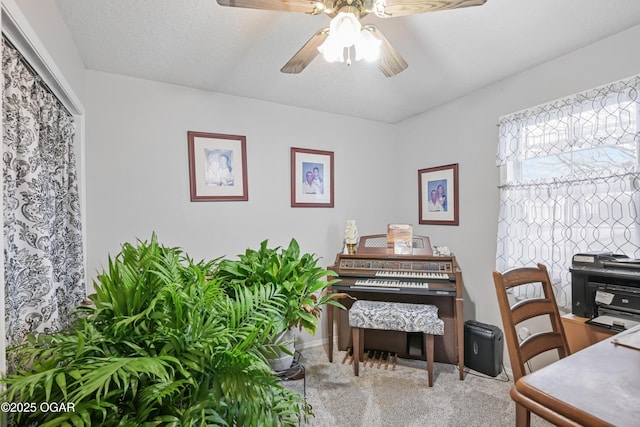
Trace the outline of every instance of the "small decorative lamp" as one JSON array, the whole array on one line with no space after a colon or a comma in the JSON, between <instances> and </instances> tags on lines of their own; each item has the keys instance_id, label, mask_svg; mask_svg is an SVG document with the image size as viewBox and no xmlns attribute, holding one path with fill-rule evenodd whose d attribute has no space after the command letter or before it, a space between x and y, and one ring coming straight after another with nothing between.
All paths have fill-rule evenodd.
<instances>
[{"instance_id":1,"label":"small decorative lamp","mask_svg":"<svg viewBox=\"0 0 640 427\"><path fill-rule=\"evenodd\" d=\"M344 240L346 245L348 254L353 255L356 251L356 246L359 236L357 226L355 220L347 220L346 225L344 236Z\"/></svg>"}]
</instances>

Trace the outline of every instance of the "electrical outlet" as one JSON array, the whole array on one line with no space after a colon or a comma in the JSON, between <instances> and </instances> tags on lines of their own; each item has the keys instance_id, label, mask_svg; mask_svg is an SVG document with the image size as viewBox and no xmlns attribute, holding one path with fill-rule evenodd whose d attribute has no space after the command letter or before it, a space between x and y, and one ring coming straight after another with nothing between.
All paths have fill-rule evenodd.
<instances>
[{"instance_id":1,"label":"electrical outlet","mask_svg":"<svg viewBox=\"0 0 640 427\"><path fill-rule=\"evenodd\" d=\"M531 333L528 328L524 327L521 327L519 330L518 334L521 341L522 341L531 335Z\"/></svg>"}]
</instances>

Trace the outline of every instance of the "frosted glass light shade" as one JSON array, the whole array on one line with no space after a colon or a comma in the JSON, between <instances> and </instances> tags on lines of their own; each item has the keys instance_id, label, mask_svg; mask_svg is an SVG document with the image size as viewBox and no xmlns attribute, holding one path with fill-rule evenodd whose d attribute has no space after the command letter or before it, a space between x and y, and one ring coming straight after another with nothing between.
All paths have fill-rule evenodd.
<instances>
[{"instance_id":1,"label":"frosted glass light shade","mask_svg":"<svg viewBox=\"0 0 640 427\"><path fill-rule=\"evenodd\" d=\"M361 28L361 25L357 18L353 13L347 12L340 12L330 21L330 34L336 38L343 47L350 47L355 44L359 36Z\"/></svg>"},{"instance_id":2,"label":"frosted glass light shade","mask_svg":"<svg viewBox=\"0 0 640 427\"><path fill-rule=\"evenodd\" d=\"M378 39L368 30L364 29L360 33L355 45L356 61L363 59L369 61L373 61L378 59L380 54L380 48L382 41Z\"/></svg>"},{"instance_id":3,"label":"frosted glass light shade","mask_svg":"<svg viewBox=\"0 0 640 427\"><path fill-rule=\"evenodd\" d=\"M318 47L318 51L323 55L324 59L328 62L344 62L344 46L334 37L330 34L324 42Z\"/></svg>"},{"instance_id":4,"label":"frosted glass light shade","mask_svg":"<svg viewBox=\"0 0 640 427\"><path fill-rule=\"evenodd\" d=\"M319 51L327 62L345 62L344 49L350 49L353 45L355 52L355 58L357 61L363 59L370 61L378 59L380 52L380 48L382 41L377 38L367 29L363 29L356 15L350 12L340 12L330 21L329 34L325 40L318 48Z\"/></svg>"}]
</instances>

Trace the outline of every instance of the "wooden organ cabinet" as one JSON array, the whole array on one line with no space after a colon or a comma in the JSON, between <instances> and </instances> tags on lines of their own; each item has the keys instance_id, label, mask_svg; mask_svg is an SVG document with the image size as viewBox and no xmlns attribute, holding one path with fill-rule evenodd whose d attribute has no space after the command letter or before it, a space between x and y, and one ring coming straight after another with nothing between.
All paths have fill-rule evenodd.
<instances>
[{"instance_id":1,"label":"wooden organ cabinet","mask_svg":"<svg viewBox=\"0 0 640 427\"><path fill-rule=\"evenodd\" d=\"M433 256L428 237L413 236L413 255L388 254L385 235L362 236L356 255L338 254L334 265L328 268L336 273L340 281L329 288L331 292L346 293L356 299L431 304L438 307L438 315L445 323L445 335L435 337L435 361L458 365L460 380L464 379L464 335L462 274L454 256ZM404 358L424 358L425 349L421 347L422 335L402 332L377 330L365 330L364 344L366 349L383 349ZM347 311L328 305L327 316L328 322L329 360L333 362L334 330L336 325L338 350L344 351L351 347L351 337ZM349 309L355 299L343 298L339 301ZM412 343L418 343L418 354Z\"/></svg>"}]
</instances>

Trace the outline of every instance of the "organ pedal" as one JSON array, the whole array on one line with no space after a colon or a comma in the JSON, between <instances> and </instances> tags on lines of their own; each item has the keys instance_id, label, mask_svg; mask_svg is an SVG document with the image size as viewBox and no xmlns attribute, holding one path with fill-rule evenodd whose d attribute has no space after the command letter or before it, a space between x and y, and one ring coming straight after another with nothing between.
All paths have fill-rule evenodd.
<instances>
[{"instance_id":1,"label":"organ pedal","mask_svg":"<svg viewBox=\"0 0 640 427\"><path fill-rule=\"evenodd\" d=\"M353 358L352 351L351 347L347 348L346 352L342 360L342 364L345 364L347 359L349 358L349 364L352 364Z\"/></svg>"},{"instance_id":2,"label":"organ pedal","mask_svg":"<svg viewBox=\"0 0 640 427\"><path fill-rule=\"evenodd\" d=\"M387 353L385 352L381 352L378 361L377 368L380 369L382 363L384 358L386 357Z\"/></svg>"},{"instance_id":3,"label":"organ pedal","mask_svg":"<svg viewBox=\"0 0 640 427\"><path fill-rule=\"evenodd\" d=\"M392 367L392 371L396 369L398 354L383 351L369 350L364 349L364 358L361 362L363 367L367 367L367 363L371 367L377 364L377 368L380 369L384 361L384 369L388 370L390 363ZM348 358L350 366L354 360L352 347L348 347L342 360L342 364L346 363ZM393 357L393 362L390 361Z\"/></svg>"}]
</instances>

